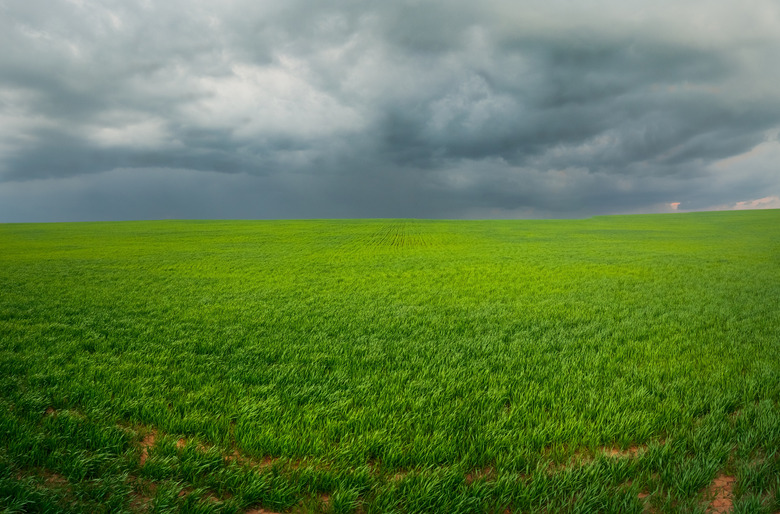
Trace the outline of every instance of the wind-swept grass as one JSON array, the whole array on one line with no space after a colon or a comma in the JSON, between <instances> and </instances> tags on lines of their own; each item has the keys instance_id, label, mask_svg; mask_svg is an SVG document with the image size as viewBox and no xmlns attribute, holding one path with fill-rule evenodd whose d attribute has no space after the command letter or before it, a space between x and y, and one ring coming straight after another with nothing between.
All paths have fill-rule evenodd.
<instances>
[{"instance_id":1,"label":"wind-swept grass","mask_svg":"<svg viewBox=\"0 0 780 514\"><path fill-rule=\"evenodd\" d=\"M222 222L187 221L0 225L0 506L9 511L245 512L252 509L344 512L669 511L704 509L721 500L744 512L780 510L780 211L769 211L611 217L572 221L427 221L405 220Z\"/></svg>"}]
</instances>

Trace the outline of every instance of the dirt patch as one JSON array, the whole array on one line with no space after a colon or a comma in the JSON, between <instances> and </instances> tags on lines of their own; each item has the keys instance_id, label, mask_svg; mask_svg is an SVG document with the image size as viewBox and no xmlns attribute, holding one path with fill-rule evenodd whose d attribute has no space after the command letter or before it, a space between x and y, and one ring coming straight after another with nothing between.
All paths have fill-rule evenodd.
<instances>
[{"instance_id":1,"label":"dirt patch","mask_svg":"<svg viewBox=\"0 0 780 514\"><path fill-rule=\"evenodd\" d=\"M44 415L47 416L55 416L56 414L56 410L52 407L50 406L46 408Z\"/></svg>"},{"instance_id":2,"label":"dirt patch","mask_svg":"<svg viewBox=\"0 0 780 514\"><path fill-rule=\"evenodd\" d=\"M276 512L267 510L260 508L252 508L245 511L245 514L277 514Z\"/></svg>"},{"instance_id":3,"label":"dirt patch","mask_svg":"<svg viewBox=\"0 0 780 514\"><path fill-rule=\"evenodd\" d=\"M156 431L152 431L147 434L143 438L140 443L141 451L141 455L139 463L142 467L148 459L148 450L154 445L156 437Z\"/></svg>"},{"instance_id":4,"label":"dirt patch","mask_svg":"<svg viewBox=\"0 0 780 514\"><path fill-rule=\"evenodd\" d=\"M650 500L651 494L646 491L642 491L638 493L638 499L644 504L642 512L649 514L655 514L660 511L652 505Z\"/></svg>"},{"instance_id":5,"label":"dirt patch","mask_svg":"<svg viewBox=\"0 0 780 514\"><path fill-rule=\"evenodd\" d=\"M232 462L255 469L263 469L271 467L276 460L270 456L266 456L259 460L246 456L242 455L238 450L234 450L231 454L225 455L224 459L226 463Z\"/></svg>"},{"instance_id":6,"label":"dirt patch","mask_svg":"<svg viewBox=\"0 0 780 514\"><path fill-rule=\"evenodd\" d=\"M64 476L54 472L49 471L45 471L43 474L44 482L46 487L60 487L68 485L68 481Z\"/></svg>"},{"instance_id":7,"label":"dirt patch","mask_svg":"<svg viewBox=\"0 0 780 514\"><path fill-rule=\"evenodd\" d=\"M145 511L149 508L152 503L152 499L148 496L134 491L131 495L131 499L129 505L131 512L141 511Z\"/></svg>"},{"instance_id":8,"label":"dirt patch","mask_svg":"<svg viewBox=\"0 0 780 514\"><path fill-rule=\"evenodd\" d=\"M481 479L489 479L494 478L495 473L493 468L489 466L481 469L477 469L471 472L467 473L465 477L465 481L467 485L471 485L475 481Z\"/></svg>"},{"instance_id":9,"label":"dirt patch","mask_svg":"<svg viewBox=\"0 0 780 514\"><path fill-rule=\"evenodd\" d=\"M594 450L588 449L576 449L571 452L567 459L565 456L567 452L559 450L556 455L551 447L545 448L541 453L549 458L545 466L548 473L557 473L569 469L585 466L595 461L599 456L603 456L620 459L627 459L636 458L645 453L648 449L648 445L633 445L627 448L623 449L615 445L598 447ZM664 444L663 439L659 444Z\"/></svg>"},{"instance_id":10,"label":"dirt patch","mask_svg":"<svg viewBox=\"0 0 780 514\"><path fill-rule=\"evenodd\" d=\"M638 456L646 451L646 446L631 446L626 449L622 449L615 447L604 447L600 448L600 451L607 456L617 458L634 458Z\"/></svg>"},{"instance_id":11,"label":"dirt patch","mask_svg":"<svg viewBox=\"0 0 780 514\"><path fill-rule=\"evenodd\" d=\"M736 479L735 477L726 475L718 475L708 489L707 494L707 498L713 498L707 509L708 512L721 514L731 512L733 507L733 490Z\"/></svg>"},{"instance_id":12,"label":"dirt patch","mask_svg":"<svg viewBox=\"0 0 780 514\"><path fill-rule=\"evenodd\" d=\"M199 499L201 503L205 503L213 505L219 504L222 500L215 494L212 492L208 491L204 494L200 495ZM187 486L181 489L178 494L178 498L183 498L188 496L192 494L196 490L192 487Z\"/></svg>"},{"instance_id":13,"label":"dirt patch","mask_svg":"<svg viewBox=\"0 0 780 514\"><path fill-rule=\"evenodd\" d=\"M397 471L390 479L395 482L403 480L409 473L410 472L404 471Z\"/></svg>"},{"instance_id":14,"label":"dirt patch","mask_svg":"<svg viewBox=\"0 0 780 514\"><path fill-rule=\"evenodd\" d=\"M201 442L196 439L192 438L189 439L184 437L177 438L175 445L178 451L183 449L189 444L193 442L193 441L197 443L196 446L197 450L204 453L210 450L213 446L213 445Z\"/></svg>"},{"instance_id":15,"label":"dirt patch","mask_svg":"<svg viewBox=\"0 0 780 514\"><path fill-rule=\"evenodd\" d=\"M213 505L221 504L222 500L222 499L218 497L215 493L211 492L208 492L203 498L204 501Z\"/></svg>"}]
</instances>

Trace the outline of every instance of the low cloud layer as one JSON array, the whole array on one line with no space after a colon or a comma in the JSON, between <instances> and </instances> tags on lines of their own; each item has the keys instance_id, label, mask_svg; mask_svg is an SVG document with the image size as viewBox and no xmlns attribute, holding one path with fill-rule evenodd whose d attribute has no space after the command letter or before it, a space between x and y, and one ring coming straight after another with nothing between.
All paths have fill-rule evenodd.
<instances>
[{"instance_id":1,"label":"low cloud layer","mask_svg":"<svg viewBox=\"0 0 780 514\"><path fill-rule=\"evenodd\" d=\"M95 219L364 217L573 217L607 213L666 212L714 208L776 207L780 191L780 88L780 7L774 0L677 2L602 1L585 4L561 0L543 2L286 2L108 1L72 0L47 3L0 1L0 181L0 221L46 221Z\"/></svg>"}]
</instances>

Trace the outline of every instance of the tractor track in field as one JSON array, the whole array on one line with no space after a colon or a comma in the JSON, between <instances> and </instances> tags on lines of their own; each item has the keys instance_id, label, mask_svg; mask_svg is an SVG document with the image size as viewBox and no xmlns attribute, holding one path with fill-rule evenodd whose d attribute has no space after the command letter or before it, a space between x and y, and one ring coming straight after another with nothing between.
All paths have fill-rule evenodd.
<instances>
[{"instance_id":1,"label":"tractor track in field","mask_svg":"<svg viewBox=\"0 0 780 514\"><path fill-rule=\"evenodd\" d=\"M415 223L406 221L401 221L385 225L371 235L368 241L370 245L375 247L396 248L400 249L409 248L415 248L431 246L429 241L424 234L417 233L413 228Z\"/></svg>"}]
</instances>

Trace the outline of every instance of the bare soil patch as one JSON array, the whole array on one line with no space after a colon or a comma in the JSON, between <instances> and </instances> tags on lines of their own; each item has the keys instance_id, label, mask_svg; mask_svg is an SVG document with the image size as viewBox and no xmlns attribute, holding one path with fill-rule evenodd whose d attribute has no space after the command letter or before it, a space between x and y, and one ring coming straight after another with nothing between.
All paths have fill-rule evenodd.
<instances>
[{"instance_id":1,"label":"bare soil patch","mask_svg":"<svg viewBox=\"0 0 780 514\"><path fill-rule=\"evenodd\" d=\"M69 483L66 478L58 473L46 470L43 474L45 481L45 485L48 487L58 487L65 486Z\"/></svg>"},{"instance_id":2,"label":"bare soil patch","mask_svg":"<svg viewBox=\"0 0 780 514\"><path fill-rule=\"evenodd\" d=\"M130 505L129 506L131 511L146 511L152 503L152 499L148 496L134 491L131 495Z\"/></svg>"},{"instance_id":3,"label":"bare soil patch","mask_svg":"<svg viewBox=\"0 0 780 514\"><path fill-rule=\"evenodd\" d=\"M475 481L481 479L488 479L493 478L495 474L493 468L489 466L481 469L477 469L467 474L465 478L466 484L471 485Z\"/></svg>"},{"instance_id":4,"label":"bare soil patch","mask_svg":"<svg viewBox=\"0 0 780 514\"><path fill-rule=\"evenodd\" d=\"M622 449L615 447L604 447L600 449L602 453L610 457L621 458L634 458L638 456L646 451L646 446L631 446L626 449Z\"/></svg>"},{"instance_id":5,"label":"bare soil patch","mask_svg":"<svg viewBox=\"0 0 780 514\"><path fill-rule=\"evenodd\" d=\"M141 451L141 455L139 464L142 466L144 465L148 458L148 450L154 445L156 437L156 431L152 431L145 436L140 443Z\"/></svg>"},{"instance_id":6,"label":"bare soil patch","mask_svg":"<svg viewBox=\"0 0 780 514\"><path fill-rule=\"evenodd\" d=\"M408 474L408 472L404 471L399 471L394 474L391 478L392 481L400 481L404 479Z\"/></svg>"},{"instance_id":7,"label":"bare soil patch","mask_svg":"<svg viewBox=\"0 0 780 514\"><path fill-rule=\"evenodd\" d=\"M726 475L718 475L708 489L707 493L707 497L712 499L707 509L708 512L721 514L731 512L733 508L733 490L736 479L735 477Z\"/></svg>"}]
</instances>

